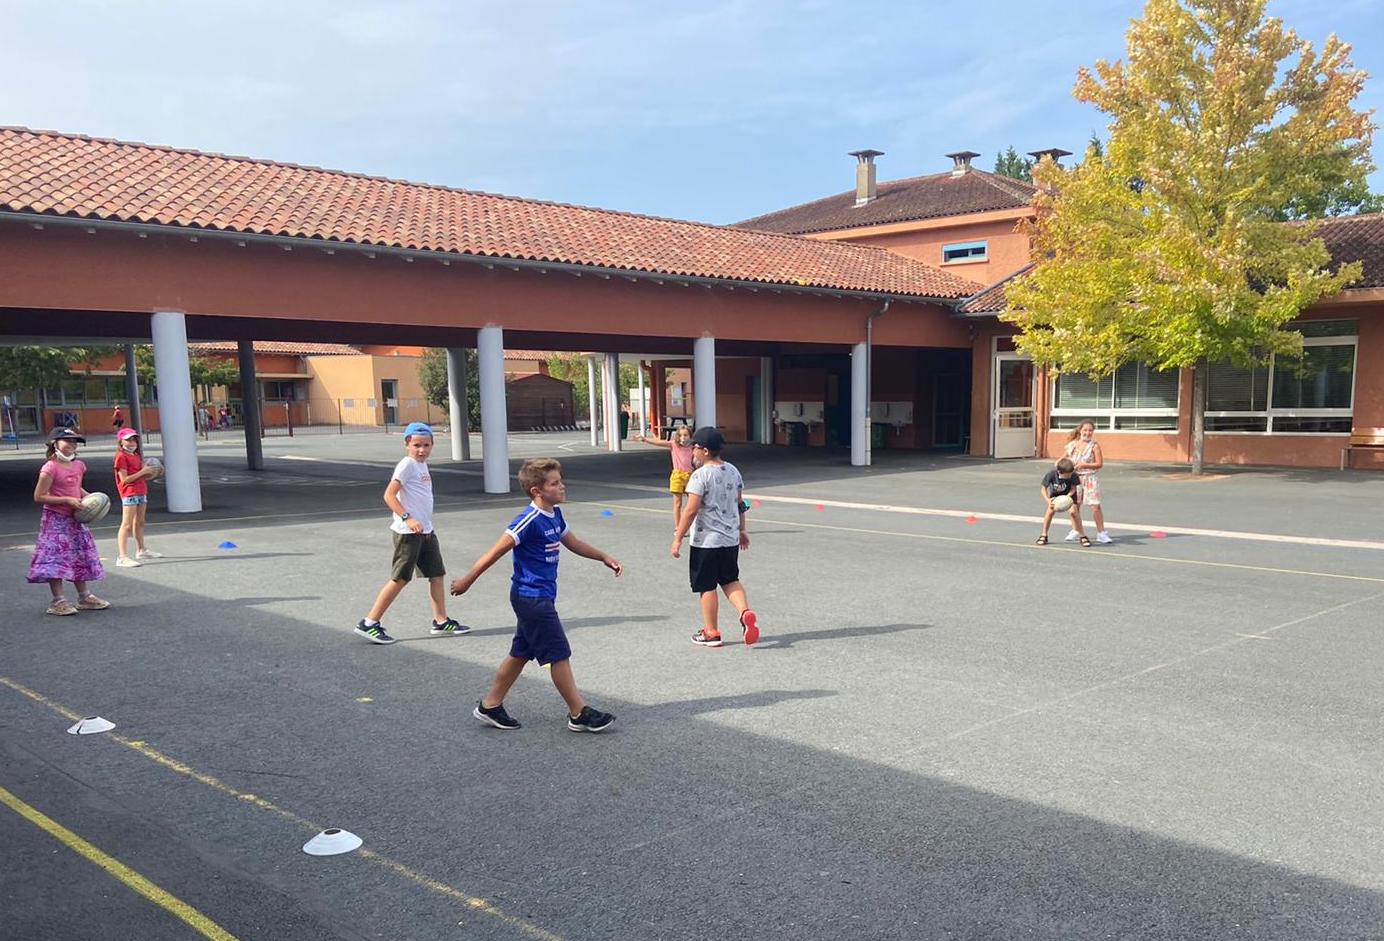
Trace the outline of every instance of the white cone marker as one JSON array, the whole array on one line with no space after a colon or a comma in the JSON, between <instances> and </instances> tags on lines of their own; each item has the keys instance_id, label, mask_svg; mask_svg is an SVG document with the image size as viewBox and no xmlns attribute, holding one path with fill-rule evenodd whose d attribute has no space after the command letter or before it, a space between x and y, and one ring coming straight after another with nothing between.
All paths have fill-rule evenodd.
<instances>
[{"instance_id":1,"label":"white cone marker","mask_svg":"<svg viewBox=\"0 0 1384 941\"><path fill-rule=\"evenodd\" d=\"M328 828L310 839L303 847L303 851L309 855L320 856L336 855L350 852L360 847L363 842L361 838L350 832L337 828Z\"/></svg>"},{"instance_id":2,"label":"white cone marker","mask_svg":"<svg viewBox=\"0 0 1384 941\"><path fill-rule=\"evenodd\" d=\"M115 728L115 724L99 716L89 716L81 719L67 730L68 734L81 735L93 734L105 732Z\"/></svg>"}]
</instances>

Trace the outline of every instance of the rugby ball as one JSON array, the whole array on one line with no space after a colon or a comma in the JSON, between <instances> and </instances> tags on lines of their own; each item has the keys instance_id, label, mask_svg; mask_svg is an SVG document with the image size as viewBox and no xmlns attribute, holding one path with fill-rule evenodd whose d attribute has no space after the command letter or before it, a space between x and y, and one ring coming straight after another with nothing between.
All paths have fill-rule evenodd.
<instances>
[{"instance_id":1,"label":"rugby ball","mask_svg":"<svg viewBox=\"0 0 1384 941\"><path fill-rule=\"evenodd\" d=\"M94 492L82 499L81 506L74 510L73 516L79 523L88 524L98 521L109 512L111 502L108 496L102 492Z\"/></svg>"},{"instance_id":2,"label":"rugby ball","mask_svg":"<svg viewBox=\"0 0 1384 941\"><path fill-rule=\"evenodd\" d=\"M1070 495L1063 494L1052 498L1052 506L1055 511L1060 512L1064 512L1070 510L1074 502Z\"/></svg>"}]
</instances>

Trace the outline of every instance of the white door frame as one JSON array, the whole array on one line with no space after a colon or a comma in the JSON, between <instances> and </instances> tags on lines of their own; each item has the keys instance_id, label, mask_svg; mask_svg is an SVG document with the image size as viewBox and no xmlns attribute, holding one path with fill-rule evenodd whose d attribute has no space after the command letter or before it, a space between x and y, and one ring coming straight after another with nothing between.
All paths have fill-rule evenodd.
<instances>
[{"instance_id":1,"label":"white door frame","mask_svg":"<svg viewBox=\"0 0 1384 941\"><path fill-rule=\"evenodd\" d=\"M1038 417L1036 408L1037 394L1037 371L1035 370L1031 381L1030 398L1031 405L1027 409L1032 415L1027 453L1009 453L1010 449L1005 447L1003 455L999 446L1000 416L1000 391L1001 363L1005 361L1031 361L1030 357L1021 353L1010 351L998 351L999 337L992 339L991 357L992 365L991 400L991 420L990 453L992 457L1033 457L1036 453L1036 437ZM1006 408L1006 412L1018 412L1024 409Z\"/></svg>"}]
</instances>

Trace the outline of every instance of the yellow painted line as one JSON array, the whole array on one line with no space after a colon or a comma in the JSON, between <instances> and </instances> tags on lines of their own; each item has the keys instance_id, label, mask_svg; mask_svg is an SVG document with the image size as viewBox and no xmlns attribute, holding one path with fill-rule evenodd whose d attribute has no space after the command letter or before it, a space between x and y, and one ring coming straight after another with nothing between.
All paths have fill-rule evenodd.
<instances>
[{"instance_id":1,"label":"yellow painted line","mask_svg":"<svg viewBox=\"0 0 1384 941\"><path fill-rule=\"evenodd\" d=\"M471 910L496 919L527 936L544 941L564 941L560 936L516 916L507 913L483 899L431 878L381 854L362 848L357 855L428 890L463 903ZM313 833L321 832L323 827L252 793L242 791L214 777L160 752L143 741L108 733L105 738L115 741L167 769L192 779L230 797L291 822ZM5 686L71 720L75 721L82 716L45 696L7 677L0 676L0 685Z\"/></svg>"},{"instance_id":2,"label":"yellow painted line","mask_svg":"<svg viewBox=\"0 0 1384 941\"><path fill-rule=\"evenodd\" d=\"M1203 560L1196 560L1091 550L1082 554L1082 560L1097 559L1105 561L1139 561L1240 570L1257 572L1354 581L1369 583L1384 583L1384 577L1377 577ZM1044 550L1055 555L1054 547L1041 547L1028 543L872 529L774 519L756 515L755 521L802 528L931 541L990 546L1020 550ZM591 505L645 513L666 515L666 509L658 509L622 504L582 501Z\"/></svg>"},{"instance_id":3,"label":"yellow painted line","mask_svg":"<svg viewBox=\"0 0 1384 941\"><path fill-rule=\"evenodd\" d=\"M194 908L28 804L3 787L0 787L0 802L28 821L44 831L77 854L104 870L131 890L161 907L211 941L237 941L236 937Z\"/></svg>"}]
</instances>

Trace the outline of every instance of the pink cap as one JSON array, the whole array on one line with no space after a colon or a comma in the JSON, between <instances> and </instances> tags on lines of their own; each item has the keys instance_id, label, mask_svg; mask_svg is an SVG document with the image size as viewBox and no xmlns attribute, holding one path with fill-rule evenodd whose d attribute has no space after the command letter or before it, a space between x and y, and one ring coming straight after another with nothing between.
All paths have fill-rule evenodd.
<instances>
[{"instance_id":1,"label":"pink cap","mask_svg":"<svg viewBox=\"0 0 1384 941\"><path fill-rule=\"evenodd\" d=\"M138 432L135 428L129 427L121 429L117 434L117 440L123 440L127 438L138 436Z\"/></svg>"}]
</instances>

